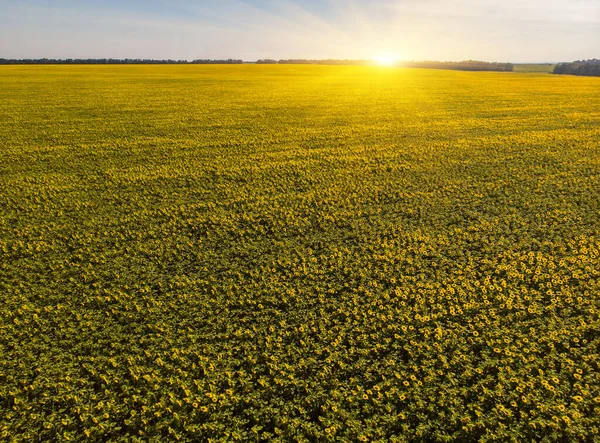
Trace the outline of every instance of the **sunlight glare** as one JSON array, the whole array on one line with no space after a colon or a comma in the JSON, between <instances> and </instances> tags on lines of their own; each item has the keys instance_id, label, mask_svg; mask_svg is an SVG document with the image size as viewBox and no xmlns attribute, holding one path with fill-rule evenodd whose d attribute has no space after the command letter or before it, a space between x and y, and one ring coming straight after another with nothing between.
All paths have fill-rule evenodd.
<instances>
[{"instance_id":1,"label":"sunlight glare","mask_svg":"<svg viewBox=\"0 0 600 443\"><path fill-rule=\"evenodd\" d=\"M391 54L387 53L381 53L377 55L372 59L379 65L382 66L394 66L399 60L399 58Z\"/></svg>"}]
</instances>

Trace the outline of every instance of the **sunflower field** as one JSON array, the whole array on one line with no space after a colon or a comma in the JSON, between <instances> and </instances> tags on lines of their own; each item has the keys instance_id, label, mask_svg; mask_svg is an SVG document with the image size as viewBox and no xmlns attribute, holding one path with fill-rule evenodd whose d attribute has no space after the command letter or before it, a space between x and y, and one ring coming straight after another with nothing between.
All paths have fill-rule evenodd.
<instances>
[{"instance_id":1,"label":"sunflower field","mask_svg":"<svg viewBox=\"0 0 600 443\"><path fill-rule=\"evenodd\" d=\"M600 79L516 73L479 73L351 66L4 66L0 72L0 441L357 442L600 441Z\"/></svg>"}]
</instances>

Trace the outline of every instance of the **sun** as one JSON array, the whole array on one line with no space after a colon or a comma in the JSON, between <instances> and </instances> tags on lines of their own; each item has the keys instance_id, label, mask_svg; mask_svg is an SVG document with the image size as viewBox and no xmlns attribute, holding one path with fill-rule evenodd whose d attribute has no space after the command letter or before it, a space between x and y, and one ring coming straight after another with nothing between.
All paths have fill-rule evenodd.
<instances>
[{"instance_id":1,"label":"sun","mask_svg":"<svg viewBox=\"0 0 600 443\"><path fill-rule=\"evenodd\" d=\"M379 65L382 66L393 66L398 63L399 59L398 57L392 54L388 53L380 53L373 57L373 61Z\"/></svg>"}]
</instances>

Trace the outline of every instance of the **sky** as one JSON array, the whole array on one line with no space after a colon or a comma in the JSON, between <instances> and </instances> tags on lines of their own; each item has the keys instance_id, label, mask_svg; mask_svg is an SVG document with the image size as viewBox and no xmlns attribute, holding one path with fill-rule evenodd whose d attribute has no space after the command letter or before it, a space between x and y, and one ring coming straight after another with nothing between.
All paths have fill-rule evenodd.
<instances>
[{"instance_id":1,"label":"sky","mask_svg":"<svg viewBox=\"0 0 600 443\"><path fill-rule=\"evenodd\" d=\"M471 59L505 62L557 62L600 57L600 0L168 0L0 0L0 58L143 58L164 59L233 58L251 61L262 58L370 59L384 55L404 60L462 60Z\"/></svg>"}]
</instances>

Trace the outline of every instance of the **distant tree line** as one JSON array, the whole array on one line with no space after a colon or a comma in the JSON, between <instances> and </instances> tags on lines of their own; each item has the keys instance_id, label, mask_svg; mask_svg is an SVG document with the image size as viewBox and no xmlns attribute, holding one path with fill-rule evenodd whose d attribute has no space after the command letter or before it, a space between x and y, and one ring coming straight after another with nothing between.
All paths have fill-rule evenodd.
<instances>
[{"instance_id":1,"label":"distant tree line","mask_svg":"<svg viewBox=\"0 0 600 443\"><path fill-rule=\"evenodd\" d=\"M592 59L590 60L581 60L570 63L562 63L557 65L554 69L553 74L564 74L582 76L600 76L600 59Z\"/></svg>"},{"instance_id":2,"label":"distant tree line","mask_svg":"<svg viewBox=\"0 0 600 443\"><path fill-rule=\"evenodd\" d=\"M244 64L243 60L239 59L214 60L212 59L197 59L199 60L194 60L188 63L193 64Z\"/></svg>"},{"instance_id":3,"label":"distant tree line","mask_svg":"<svg viewBox=\"0 0 600 443\"><path fill-rule=\"evenodd\" d=\"M212 64L242 64L243 60L233 59L222 60L204 59L200 59L191 61L185 60L169 60L139 59L50 59L45 58L39 59L2 59L0 61L0 65L26 65L49 64L57 65L106 64L114 65L125 64Z\"/></svg>"},{"instance_id":4,"label":"distant tree line","mask_svg":"<svg viewBox=\"0 0 600 443\"><path fill-rule=\"evenodd\" d=\"M495 63L470 60L458 62L447 62L429 61L417 62L413 61L407 62L398 62L395 66L414 68L443 69L473 71L497 71L510 72L514 70L514 65L509 63ZM369 60L330 60L288 59L277 60L269 59L262 59L255 62L258 64L301 64L324 65L354 65L363 66L376 64L376 62Z\"/></svg>"}]
</instances>

